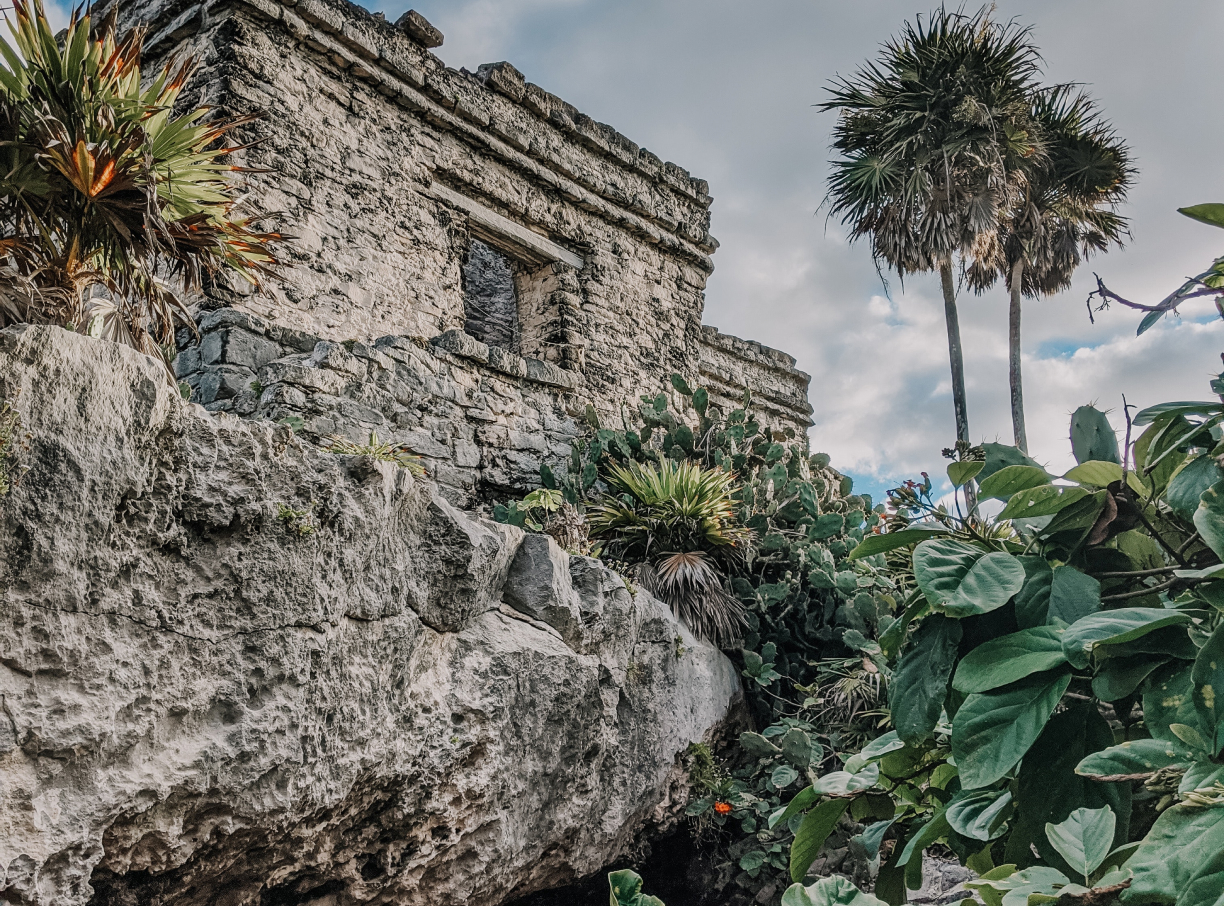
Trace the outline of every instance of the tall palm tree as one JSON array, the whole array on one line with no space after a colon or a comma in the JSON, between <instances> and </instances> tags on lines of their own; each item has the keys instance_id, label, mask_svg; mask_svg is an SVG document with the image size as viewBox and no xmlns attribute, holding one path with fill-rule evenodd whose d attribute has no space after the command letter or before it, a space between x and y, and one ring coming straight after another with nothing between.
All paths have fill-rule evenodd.
<instances>
[{"instance_id":1,"label":"tall palm tree","mask_svg":"<svg viewBox=\"0 0 1224 906\"><path fill-rule=\"evenodd\" d=\"M878 59L831 86L832 97L819 106L840 112L831 147L843 156L834 162L826 202L850 229L851 240L868 236L874 259L901 276L938 270L943 291L958 441L970 442L963 363L953 270L955 259L994 241L1001 211L1006 210L1022 188L1026 159L1039 152L1031 135L1032 103L1040 59L1028 28L993 22L985 8L973 15L940 10L903 26L901 35L885 44Z\"/></svg>"},{"instance_id":2,"label":"tall palm tree","mask_svg":"<svg viewBox=\"0 0 1224 906\"><path fill-rule=\"evenodd\" d=\"M1036 93L1032 110L1043 153L1033 158L1016 204L1006 213L993 242L980 244L966 272L971 285L980 293L1002 278L1009 291L1009 366L1010 396L1015 445L1027 453L1021 370L1021 300L1054 294L1069 288L1075 269L1093 253L1106 251L1127 235L1127 219L1116 212L1135 176L1127 146L1101 116L1093 100L1073 86L1060 84Z\"/></svg>"}]
</instances>

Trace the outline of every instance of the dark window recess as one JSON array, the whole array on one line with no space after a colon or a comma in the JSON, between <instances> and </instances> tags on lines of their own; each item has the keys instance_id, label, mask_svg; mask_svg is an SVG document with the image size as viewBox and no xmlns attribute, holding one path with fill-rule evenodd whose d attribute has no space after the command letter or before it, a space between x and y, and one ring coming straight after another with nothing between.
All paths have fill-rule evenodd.
<instances>
[{"instance_id":1,"label":"dark window recess","mask_svg":"<svg viewBox=\"0 0 1224 906\"><path fill-rule=\"evenodd\" d=\"M510 261L503 254L474 238L470 244L469 253L463 268L463 282L465 317L465 332L484 343L518 353L520 342L518 304Z\"/></svg>"}]
</instances>

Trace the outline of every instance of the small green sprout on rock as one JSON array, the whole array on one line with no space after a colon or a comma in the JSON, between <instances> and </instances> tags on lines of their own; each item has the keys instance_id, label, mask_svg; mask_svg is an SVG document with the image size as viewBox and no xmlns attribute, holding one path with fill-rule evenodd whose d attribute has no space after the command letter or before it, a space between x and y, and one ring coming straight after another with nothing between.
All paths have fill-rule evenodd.
<instances>
[{"instance_id":1,"label":"small green sprout on rock","mask_svg":"<svg viewBox=\"0 0 1224 906\"><path fill-rule=\"evenodd\" d=\"M316 528L313 519L313 500L310 508L305 510L299 510L282 503L278 505L277 519L285 525L286 531L299 537L306 537L313 534Z\"/></svg>"},{"instance_id":2,"label":"small green sprout on rock","mask_svg":"<svg viewBox=\"0 0 1224 906\"><path fill-rule=\"evenodd\" d=\"M325 449L329 452L342 455L361 455L370 456L377 460L389 462L406 469L416 477L425 477L426 469L421 457L413 453L403 444L393 444L380 441L376 433L371 430L367 444L363 444L354 442L342 436L334 434L328 436L329 445Z\"/></svg>"},{"instance_id":3,"label":"small green sprout on rock","mask_svg":"<svg viewBox=\"0 0 1224 906\"><path fill-rule=\"evenodd\" d=\"M674 643L675 655L677 659L681 659L687 651L687 647L683 643L683 638L677 634L674 639Z\"/></svg>"}]
</instances>

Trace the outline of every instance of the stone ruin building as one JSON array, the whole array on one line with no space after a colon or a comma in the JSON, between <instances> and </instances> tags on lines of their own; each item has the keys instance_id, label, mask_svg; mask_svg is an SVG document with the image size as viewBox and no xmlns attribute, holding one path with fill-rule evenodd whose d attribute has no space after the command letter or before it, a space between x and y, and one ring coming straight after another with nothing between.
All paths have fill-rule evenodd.
<instances>
[{"instance_id":1,"label":"stone ruin building","mask_svg":"<svg viewBox=\"0 0 1224 906\"><path fill-rule=\"evenodd\" d=\"M201 60L187 98L236 114L262 109L266 118L253 127L260 142L243 154L253 199L293 240L280 274L257 292L237 282L211 287L200 308L200 339L183 334L177 372L207 409L263 418L301 417L303 433L316 439L337 432L361 440L372 430L429 458L431 473L453 501L470 504L485 491L504 492L536 486L541 462L563 458L588 403L618 423L623 406L666 388L673 372L709 389L715 403L738 403L749 388L758 414L777 429L802 435L811 423L806 376L789 355L702 325L704 289L713 268L709 186L539 87L506 62L482 65L474 72L449 68L432 51L444 37L419 14L409 11L394 25L344 0L136 0L120 7L121 25L147 23L149 62L187 53Z\"/></svg>"}]
</instances>

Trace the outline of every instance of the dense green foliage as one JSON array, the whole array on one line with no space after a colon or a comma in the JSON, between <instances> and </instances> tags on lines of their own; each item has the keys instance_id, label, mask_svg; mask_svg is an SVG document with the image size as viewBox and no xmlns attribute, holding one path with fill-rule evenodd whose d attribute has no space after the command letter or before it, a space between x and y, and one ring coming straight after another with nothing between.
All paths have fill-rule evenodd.
<instances>
[{"instance_id":1,"label":"dense green foliage","mask_svg":"<svg viewBox=\"0 0 1224 906\"><path fill-rule=\"evenodd\" d=\"M171 64L143 84L140 62L143 27L117 38L113 14L100 23L74 13L66 32L56 39L39 0L16 0L9 21L12 41L0 41L0 218L4 225L0 241L0 323L50 323L96 332L151 354L173 354L175 323L191 321L171 284L198 290L205 275L229 269L254 283L273 260L268 249L278 236L253 229L252 219L236 214L237 190L224 176L237 168L222 160L235 149L222 142L245 119L208 120L205 106L178 117L171 112L194 63Z\"/></svg>"},{"instance_id":2,"label":"dense green foliage","mask_svg":"<svg viewBox=\"0 0 1224 906\"><path fill-rule=\"evenodd\" d=\"M393 444L379 440L377 433L371 431L365 443L354 442L349 438L333 434L327 438L328 444L325 448L328 452L343 455L369 456L379 461L390 462L398 467L406 469L415 476L422 477L427 473L422 457L412 453L404 444Z\"/></svg>"},{"instance_id":3,"label":"dense green foliage","mask_svg":"<svg viewBox=\"0 0 1224 906\"><path fill-rule=\"evenodd\" d=\"M847 808L845 795L866 799L885 789L894 803L892 815L867 827L863 835L896 840L879 871L877 895L896 904L921 883L921 851L941 842L982 874L981 893L992 904L1070 895L1199 906L1217 903L1224 883L1216 855L1224 838L1224 711L1215 702L1224 663L1224 471L1219 466L1224 404L1209 402L1157 405L1135 416L1143 435L1121 451L1101 412L1078 410L1071 434L1079 465L1058 479L1014 451L954 461L948 473L957 486L976 479L982 496L1005 502L993 524L962 518L933 503L922 486L894 495L887 532L864 539L852 557L890 556L908 593L903 613L878 638L883 670L890 674L892 731L845 758L844 772L818 777L770 821L804 818L791 851L792 876L802 878L830 827L829 812Z\"/></svg>"}]
</instances>

